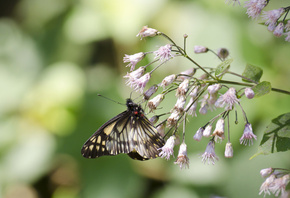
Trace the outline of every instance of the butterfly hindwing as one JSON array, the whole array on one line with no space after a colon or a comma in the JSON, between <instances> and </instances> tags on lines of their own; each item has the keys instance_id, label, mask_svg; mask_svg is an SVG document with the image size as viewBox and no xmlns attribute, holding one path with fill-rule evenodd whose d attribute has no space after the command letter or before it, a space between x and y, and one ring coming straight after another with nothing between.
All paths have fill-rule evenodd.
<instances>
[{"instance_id":1,"label":"butterfly hindwing","mask_svg":"<svg viewBox=\"0 0 290 198\"><path fill-rule=\"evenodd\" d=\"M127 105L128 109L122 113L116 116L107 122L102 126L87 140L82 149L82 155L87 158L94 158L99 157L105 155L116 155L122 153L128 154L131 158L139 160L145 160L154 158L158 157L159 151L158 149L164 145L164 141L162 137L158 134L155 128L145 116L141 107L133 102L129 99L127 99Z\"/></svg>"},{"instance_id":2,"label":"butterfly hindwing","mask_svg":"<svg viewBox=\"0 0 290 198\"><path fill-rule=\"evenodd\" d=\"M113 155L107 148L107 143L110 136L110 134L119 133L115 131L114 132L116 124L119 122L122 117L126 116L127 112L128 111L124 111L124 112L116 116L107 122L96 131L85 143L82 148L81 152L84 157L89 158L94 158L99 157L105 155Z\"/></svg>"}]
</instances>

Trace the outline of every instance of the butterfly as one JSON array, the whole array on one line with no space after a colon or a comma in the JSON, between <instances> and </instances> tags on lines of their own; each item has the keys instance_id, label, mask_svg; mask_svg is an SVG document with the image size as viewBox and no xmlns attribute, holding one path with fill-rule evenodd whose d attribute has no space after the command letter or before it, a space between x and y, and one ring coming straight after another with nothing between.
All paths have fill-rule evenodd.
<instances>
[{"instance_id":1,"label":"butterfly","mask_svg":"<svg viewBox=\"0 0 290 198\"><path fill-rule=\"evenodd\" d=\"M106 155L117 155L121 153L127 154L133 159L141 160L145 160L152 159L158 157L160 151L159 150L164 144L164 140L158 133L156 129L146 117L142 108L140 105L134 103L131 99L127 99L126 104L127 110L119 114L105 123L86 141L81 150L82 156L86 158L95 158Z\"/></svg>"}]
</instances>

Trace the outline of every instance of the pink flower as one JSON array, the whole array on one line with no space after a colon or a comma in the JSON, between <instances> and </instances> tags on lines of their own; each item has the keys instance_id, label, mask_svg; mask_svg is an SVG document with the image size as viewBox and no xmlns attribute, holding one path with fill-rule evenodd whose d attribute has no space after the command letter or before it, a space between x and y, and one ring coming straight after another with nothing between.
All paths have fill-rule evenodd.
<instances>
[{"instance_id":1,"label":"pink flower","mask_svg":"<svg viewBox=\"0 0 290 198\"><path fill-rule=\"evenodd\" d=\"M161 46L158 50L154 52L155 56L155 59L160 58L160 61L166 61L173 57L172 53L171 55L171 50L172 46L169 44L168 44L164 46Z\"/></svg>"},{"instance_id":2,"label":"pink flower","mask_svg":"<svg viewBox=\"0 0 290 198\"><path fill-rule=\"evenodd\" d=\"M281 37L283 33L284 27L284 26L283 22L282 22L278 24L274 30L273 34L277 37Z\"/></svg>"},{"instance_id":3,"label":"pink flower","mask_svg":"<svg viewBox=\"0 0 290 198\"><path fill-rule=\"evenodd\" d=\"M275 24L277 21L285 11L285 9L284 8L280 8L278 9L267 11L263 11L263 16L262 16L264 20L266 20L265 24L267 25L271 24Z\"/></svg>"},{"instance_id":4,"label":"pink flower","mask_svg":"<svg viewBox=\"0 0 290 198\"><path fill-rule=\"evenodd\" d=\"M261 12L263 8L267 5L267 1L265 0L249 0L251 1L246 1L245 4L246 9L247 7L247 12L245 13L249 14L247 15L253 19L257 19Z\"/></svg>"},{"instance_id":5,"label":"pink flower","mask_svg":"<svg viewBox=\"0 0 290 198\"><path fill-rule=\"evenodd\" d=\"M140 91L142 93L146 85L150 79L151 75L150 73L146 73L146 74L139 78L140 79L135 79L133 83L132 81L132 86L135 90L136 91Z\"/></svg>"},{"instance_id":6,"label":"pink flower","mask_svg":"<svg viewBox=\"0 0 290 198\"><path fill-rule=\"evenodd\" d=\"M170 136L163 147L158 149L158 150L162 150L161 151L159 154L160 157L169 160L171 155L173 155L174 151L173 150L175 143L175 136L171 136L171 138Z\"/></svg>"},{"instance_id":7,"label":"pink flower","mask_svg":"<svg viewBox=\"0 0 290 198\"><path fill-rule=\"evenodd\" d=\"M177 89L176 95L177 97L181 96L185 96L185 95L188 90L189 85L189 81L190 80L186 79L181 83L180 83L178 88Z\"/></svg>"},{"instance_id":8,"label":"pink flower","mask_svg":"<svg viewBox=\"0 0 290 198\"><path fill-rule=\"evenodd\" d=\"M229 88L229 90L224 94L220 96L217 100L215 104L216 107L224 107L225 105L225 110L232 110L234 105L239 102L239 101L236 96L236 90L233 88Z\"/></svg>"},{"instance_id":9,"label":"pink flower","mask_svg":"<svg viewBox=\"0 0 290 198\"><path fill-rule=\"evenodd\" d=\"M189 160L187 156L187 145L184 143L183 142L180 146L179 151L177 158L177 160L173 163L179 165L180 167L180 169L188 167L186 168L189 168Z\"/></svg>"},{"instance_id":10,"label":"pink flower","mask_svg":"<svg viewBox=\"0 0 290 198\"><path fill-rule=\"evenodd\" d=\"M180 117L180 112L175 110L176 109L174 109L170 116L167 118L167 127L171 127L175 125Z\"/></svg>"},{"instance_id":11,"label":"pink flower","mask_svg":"<svg viewBox=\"0 0 290 198\"><path fill-rule=\"evenodd\" d=\"M137 53L132 55L129 55L125 54L125 58L124 56L123 61L124 63L129 62L131 62L125 67L131 67L130 71L133 71L135 68L136 64L144 58L146 54L142 52Z\"/></svg>"},{"instance_id":12,"label":"pink flower","mask_svg":"<svg viewBox=\"0 0 290 198\"><path fill-rule=\"evenodd\" d=\"M139 35L142 41L142 38L147 37L153 37L157 35L158 33L158 31L157 30L152 28L148 28L148 26L143 26L139 33L136 35L138 37Z\"/></svg>"},{"instance_id":13,"label":"pink flower","mask_svg":"<svg viewBox=\"0 0 290 198\"><path fill-rule=\"evenodd\" d=\"M223 140L225 136L224 137L224 132L225 122L223 118L221 118L217 121L216 126L216 127L212 135L215 136L215 140L217 143L217 140Z\"/></svg>"},{"instance_id":14,"label":"pink flower","mask_svg":"<svg viewBox=\"0 0 290 198\"><path fill-rule=\"evenodd\" d=\"M251 124L249 123L248 122L245 126L244 132L241 138L240 139L240 144L248 145L249 143L249 146L253 144L253 139L257 140L257 136L253 133Z\"/></svg>"},{"instance_id":15,"label":"pink flower","mask_svg":"<svg viewBox=\"0 0 290 198\"><path fill-rule=\"evenodd\" d=\"M273 183L276 178L277 177L273 174L269 176L265 181L266 182L263 182L260 188L259 196L260 195L263 193L264 193L264 198L266 194L270 195L271 194L270 191L270 186L273 186Z\"/></svg>"},{"instance_id":16,"label":"pink flower","mask_svg":"<svg viewBox=\"0 0 290 198\"><path fill-rule=\"evenodd\" d=\"M185 103L186 101L186 97L184 96L179 96L176 103L174 107L174 109L180 112L183 112Z\"/></svg>"},{"instance_id":17,"label":"pink flower","mask_svg":"<svg viewBox=\"0 0 290 198\"><path fill-rule=\"evenodd\" d=\"M204 164L207 160L208 164L211 162L214 166L216 160L217 161L219 158L216 156L215 151L215 142L212 140L211 139L207 146L205 151L202 156L202 162L204 162Z\"/></svg>"},{"instance_id":18,"label":"pink flower","mask_svg":"<svg viewBox=\"0 0 290 198\"><path fill-rule=\"evenodd\" d=\"M202 127L200 127L197 131L193 137L194 140L199 141L200 141L203 135L204 128Z\"/></svg>"},{"instance_id":19,"label":"pink flower","mask_svg":"<svg viewBox=\"0 0 290 198\"><path fill-rule=\"evenodd\" d=\"M145 70L145 67L139 67L138 69L130 73L126 73L128 74L124 76L124 78L128 78L127 82L126 83L128 86L133 87L134 85L135 80L136 80L142 76Z\"/></svg>"}]
</instances>

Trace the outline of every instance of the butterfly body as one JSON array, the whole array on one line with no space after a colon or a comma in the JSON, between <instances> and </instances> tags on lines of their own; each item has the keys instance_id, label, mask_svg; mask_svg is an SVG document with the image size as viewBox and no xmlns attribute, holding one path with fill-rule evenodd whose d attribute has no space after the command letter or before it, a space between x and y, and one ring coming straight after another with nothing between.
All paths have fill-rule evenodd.
<instances>
[{"instance_id":1,"label":"butterfly body","mask_svg":"<svg viewBox=\"0 0 290 198\"><path fill-rule=\"evenodd\" d=\"M158 157L159 151L158 149L164 145L164 141L162 137L158 134L155 128L146 117L143 110L141 106L134 103L131 99L127 99L126 106L127 104L127 110L121 113L110 120L103 125L86 141L82 148L81 152L84 157L89 158L95 158L106 155L116 155L122 153L128 154L131 158L139 160L145 160L154 158Z\"/></svg>"}]
</instances>

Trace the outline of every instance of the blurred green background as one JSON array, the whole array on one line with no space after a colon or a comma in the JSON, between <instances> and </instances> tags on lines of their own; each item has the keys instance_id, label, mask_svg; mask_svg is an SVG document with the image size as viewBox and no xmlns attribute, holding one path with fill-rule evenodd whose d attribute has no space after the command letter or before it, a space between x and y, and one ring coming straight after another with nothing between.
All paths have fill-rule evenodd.
<instances>
[{"instance_id":1,"label":"blurred green background","mask_svg":"<svg viewBox=\"0 0 290 198\"><path fill-rule=\"evenodd\" d=\"M276 38L256 21L249 20L242 6L229 6L222 0L145 0L74 0L1 0L0 11L0 88L1 92L0 113L0 197L9 198L89 198L94 197L117 198L163 198L180 197L184 198L215 197L258 197L259 188L263 181L259 174L260 169L270 167L290 168L289 152L257 157L252 160L248 159L256 152L265 128L273 118L289 111L289 96L273 92L264 97L248 101L242 99L242 104L258 138L251 147L240 146L239 141L244 126L241 120L239 125L231 124L234 159L227 159L223 157L225 142L216 145L216 152L220 159L215 166L201 164L200 154L204 152L208 139L198 142L193 141L192 137L197 129L215 115L217 112L191 119L187 127L186 138L191 168L184 170L173 164L174 160L155 159L144 162L135 161L124 155L89 160L82 157L80 151L83 144L102 124L126 108L99 97L98 93L123 103L130 95L131 90L125 86L123 77L129 70L122 61L123 54L132 54L142 51L155 51L159 46L167 44L166 40L160 37L141 39L134 37L144 25L160 30L182 45L184 33L189 34L187 51L200 65L215 67L219 62L217 58L208 54L193 55L193 45L203 45L215 50L221 47L227 47L234 61L231 70L241 74L247 62L259 66L265 71L262 80L270 81L273 87L289 90L289 78L290 48L283 38ZM191 67L189 62L178 58L168 64L168 69L157 70L151 83L158 82L167 74L178 73ZM287 1L271 1L269 9L276 9ZM175 98L171 97L165 104L174 105Z\"/></svg>"}]
</instances>

